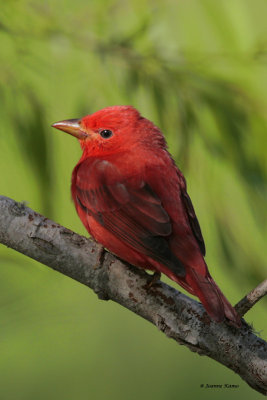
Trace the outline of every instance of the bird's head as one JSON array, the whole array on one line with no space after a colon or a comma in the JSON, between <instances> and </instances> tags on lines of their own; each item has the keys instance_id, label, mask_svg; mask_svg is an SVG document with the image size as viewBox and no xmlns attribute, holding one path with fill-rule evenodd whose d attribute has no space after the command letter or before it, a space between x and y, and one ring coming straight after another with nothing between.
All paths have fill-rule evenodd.
<instances>
[{"instance_id":1,"label":"bird's head","mask_svg":"<svg viewBox=\"0 0 267 400\"><path fill-rule=\"evenodd\" d=\"M137 145L159 145L164 148L166 143L159 129L150 121L142 117L138 111L131 106L112 106L103 109L79 119L72 119L60 121L53 124L52 127L66 132L78 138L82 148L88 155L103 155L133 149Z\"/></svg>"}]
</instances>

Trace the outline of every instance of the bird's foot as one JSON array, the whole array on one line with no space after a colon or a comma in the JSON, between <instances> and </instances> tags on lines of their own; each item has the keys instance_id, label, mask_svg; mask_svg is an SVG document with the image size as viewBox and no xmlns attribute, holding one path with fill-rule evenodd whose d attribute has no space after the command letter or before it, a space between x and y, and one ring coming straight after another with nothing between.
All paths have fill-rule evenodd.
<instances>
[{"instance_id":1,"label":"bird's foot","mask_svg":"<svg viewBox=\"0 0 267 400\"><path fill-rule=\"evenodd\" d=\"M157 271L153 273L154 274L149 276L147 284L145 286L147 290L151 289L151 287L155 285L160 279L161 277L161 273Z\"/></svg>"}]
</instances>

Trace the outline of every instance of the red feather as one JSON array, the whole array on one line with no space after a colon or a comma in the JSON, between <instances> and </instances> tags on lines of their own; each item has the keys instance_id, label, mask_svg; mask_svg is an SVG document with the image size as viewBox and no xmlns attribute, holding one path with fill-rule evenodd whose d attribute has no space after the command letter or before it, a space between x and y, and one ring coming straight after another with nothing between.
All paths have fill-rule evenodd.
<instances>
[{"instance_id":1,"label":"red feather","mask_svg":"<svg viewBox=\"0 0 267 400\"><path fill-rule=\"evenodd\" d=\"M209 274L204 258L205 246L200 227L190 198L187 193L185 180L167 150L165 140L160 130L149 121L141 116L135 108L124 106L117 106L104 109L83 118L79 122L80 130L89 136L80 140L84 154L72 174L72 195L78 214L89 233L106 248L131 264L163 273L200 299L211 318L219 322L226 318L239 327L241 323L239 317ZM110 138L101 136L104 129L106 135L111 134Z\"/></svg>"}]
</instances>

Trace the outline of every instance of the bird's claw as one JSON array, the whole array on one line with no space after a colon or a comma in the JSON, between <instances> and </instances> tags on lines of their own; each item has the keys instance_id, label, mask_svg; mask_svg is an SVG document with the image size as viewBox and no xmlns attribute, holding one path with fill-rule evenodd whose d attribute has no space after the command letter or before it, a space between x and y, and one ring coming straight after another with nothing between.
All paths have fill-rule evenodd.
<instances>
[{"instance_id":1,"label":"bird's claw","mask_svg":"<svg viewBox=\"0 0 267 400\"><path fill-rule=\"evenodd\" d=\"M161 273L157 271L152 274L154 275L149 276L147 284L145 286L147 290L150 290L152 286L153 286L159 281L161 277Z\"/></svg>"}]
</instances>

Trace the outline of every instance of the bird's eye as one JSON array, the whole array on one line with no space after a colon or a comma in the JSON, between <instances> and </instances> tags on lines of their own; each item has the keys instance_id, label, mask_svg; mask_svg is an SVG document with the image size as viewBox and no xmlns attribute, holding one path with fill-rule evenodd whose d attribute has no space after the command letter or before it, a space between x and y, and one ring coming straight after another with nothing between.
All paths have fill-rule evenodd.
<instances>
[{"instance_id":1,"label":"bird's eye","mask_svg":"<svg viewBox=\"0 0 267 400\"><path fill-rule=\"evenodd\" d=\"M101 129L99 133L102 138L106 139L110 138L113 134L113 132L112 131L107 129L103 129L102 131Z\"/></svg>"}]
</instances>

